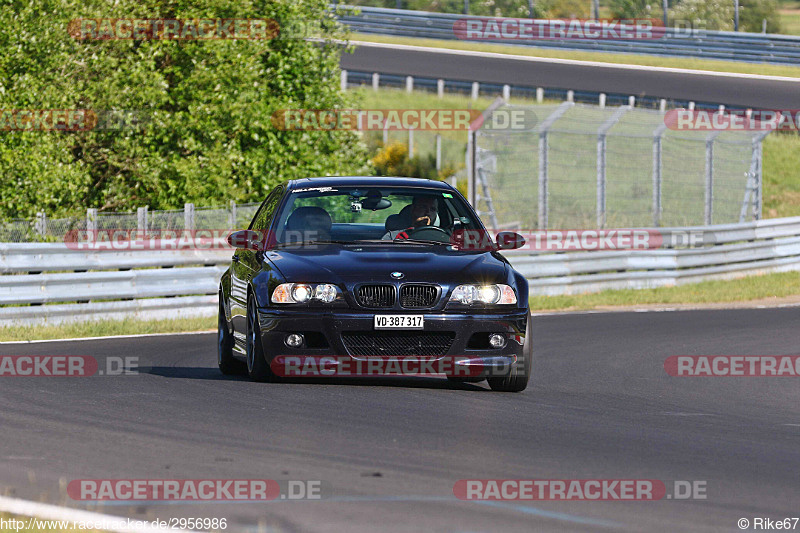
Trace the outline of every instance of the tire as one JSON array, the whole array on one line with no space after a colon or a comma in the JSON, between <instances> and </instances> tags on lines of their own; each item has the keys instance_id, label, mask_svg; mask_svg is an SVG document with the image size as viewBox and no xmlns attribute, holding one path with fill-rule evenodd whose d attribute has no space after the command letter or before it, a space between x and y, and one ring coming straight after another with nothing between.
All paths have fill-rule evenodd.
<instances>
[{"instance_id":1,"label":"tire","mask_svg":"<svg viewBox=\"0 0 800 533\"><path fill-rule=\"evenodd\" d=\"M271 370L266 360L261 340L260 324L257 318L256 306L253 297L249 297L247 305L247 324L246 337L247 369L249 377L254 381L263 382L275 381L275 376Z\"/></svg>"},{"instance_id":2,"label":"tire","mask_svg":"<svg viewBox=\"0 0 800 533\"><path fill-rule=\"evenodd\" d=\"M522 353L522 361L518 361L513 365L510 375L503 377L491 377L487 380L492 390L500 392L520 392L526 389L531 375L533 354L532 343L532 318L529 312L528 316L524 343Z\"/></svg>"},{"instance_id":3,"label":"tire","mask_svg":"<svg viewBox=\"0 0 800 533\"><path fill-rule=\"evenodd\" d=\"M233 357L233 351L234 339L229 329L222 299L222 294L220 291L218 322L218 366L222 374L227 375L231 375L239 373L242 369L241 364Z\"/></svg>"}]
</instances>

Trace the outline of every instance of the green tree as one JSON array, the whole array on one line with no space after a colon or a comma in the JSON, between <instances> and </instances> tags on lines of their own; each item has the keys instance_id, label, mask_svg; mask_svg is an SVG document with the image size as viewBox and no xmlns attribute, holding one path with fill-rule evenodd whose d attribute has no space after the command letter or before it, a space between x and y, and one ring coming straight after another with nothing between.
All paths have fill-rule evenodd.
<instances>
[{"instance_id":1,"label":"green tree","mask_svg":"<svg viewBox=\"0 0 800 533\"><path fill-rule=\"evenodd\" d=\"M246 2L171 0L41 0L36 3L14 0L0 6L0 109L59 109L134 110L142 124L131 128L68 132L0 131L0 217L29 216L41 209L52 215L81 212L85 207L120 210L146 204L155 209L181 207L187 200L200 205L219 204L229 199L259 201L272 186L288 179L317 175L355 173L368 169L366 150L357 133L346 131L280 131L269 120L274 111L285 108L323 109L353 107L350 95L339 91L339 56L341 48L334 40L345 37L323 0L251 0ZM70 21L77 18L274 19L284 28L302 28L309 21L322 42L310 42L288 32L272 40L167 41L163 40L77 40L69 35Z\"/></svg>"},{"instance_id":2,"label":"green tree","mask_svg":"<svg viewBox=\"0 0 800 533\"><path fill-rule=\"evenodd\" d=\"M778 11L778 6L776 0L741 0L740 5L740 30L743 31L760 33L762 30L762 20L767 19L767 33L781 33L780 15Z\"/></svg>"},{"instance_id":3,"label":"green tree","mask_svg":"<svg viewBox=\"0 0 800 533\"><path fill-rule=\"evenodd\" d=\"M732 0L682 0L675 7L671 9L670 21L685 21L692 24L692 27L697 27L709 30L720 30L729 31L733 29L734 8Z\"/></svg>"}]
</instances>

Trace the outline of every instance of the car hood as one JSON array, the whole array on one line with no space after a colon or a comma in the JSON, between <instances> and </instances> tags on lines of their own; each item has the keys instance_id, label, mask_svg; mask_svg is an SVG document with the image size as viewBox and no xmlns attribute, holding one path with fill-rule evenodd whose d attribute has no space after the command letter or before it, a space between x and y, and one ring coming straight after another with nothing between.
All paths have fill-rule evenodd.
<instances>
[{"instance_id":1,"label":"car hood","mask_svg":"<svg viewBox=\"0 0 800 533\"><path fill-rule=\"evenodd\" d=\"M434 245L390 244L385 246L379 245L320 245L314 250L295 248L278 249L267 252L266 257L281 273L288 282L327 282L345 284L356 282L383 282L392 281L391 272L403 272L402 282L425 281L443 284L480 282L489 283L501 283L507 278L507 266L503 260L491 252L479 253L453 250L445 246Z\"/></svg>"}]
</instances>

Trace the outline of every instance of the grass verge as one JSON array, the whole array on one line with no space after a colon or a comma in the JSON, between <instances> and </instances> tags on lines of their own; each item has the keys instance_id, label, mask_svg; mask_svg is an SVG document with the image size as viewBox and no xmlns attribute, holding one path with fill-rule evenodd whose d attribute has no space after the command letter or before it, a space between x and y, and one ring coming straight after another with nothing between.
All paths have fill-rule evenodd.
<instances>
[{"instance_id":1,"label":"grass verge","mask_svg":"<svg viewBox=\"0 0 800 533\"><path fill-rule=\"evenodd\" d=\"M0 342L56 339L141 334L166 333L212 330L216 329L216 317L199 317L151 321L139 320L85 322L33 327L29 326L12 326L0 327Z\"/></svg>"},{"instance_id":2,"label":"grass verge","mask_svg":"<svg viewBox=\"0 0 800 533\"><path fill-rule=\"evenodd\" d=\"M598 62L701 70L721 72L779 76L800 78L800 67L757 63L744 63L732 61L709 60L679 57L664 57L641 54L620 54L596 52L557 50L530 47L445 40L401 37L353 33L350 38L355 41L366 41L370 42L432 47L459 50L465 50L529 56L533 57L565 59Z\"/></svg>"},{"instance_id":3,"label":"grass verge","mask_svg":"<svg viewBox=\"0 0 800 533\"><path fill-rule=\"evenodd\" d=\"M561 311L603 309L658 304L720 304L738 302L757 302L766 305L783 303L776 300L800 295L800 272L788 272L744 277L732 280L716 280L678 286L648 289L611 290L588 294L555 296L535 296L530 299L531 311Z\"/></svg>"}]
</instances>

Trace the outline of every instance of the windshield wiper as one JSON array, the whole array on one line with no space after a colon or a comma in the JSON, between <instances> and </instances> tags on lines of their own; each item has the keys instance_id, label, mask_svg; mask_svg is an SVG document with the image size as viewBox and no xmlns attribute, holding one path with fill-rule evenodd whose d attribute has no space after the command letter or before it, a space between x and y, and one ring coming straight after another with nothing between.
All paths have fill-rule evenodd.
<instances>
[{"instance_id":1,"label":"windshield wiper","mask_svg":"<svg viewBox=\"0 0 800 533\"><path fill-rule=\"evenodd\" d=\"M407 239L395 239L390 242L397 243L412 243L416 244L420 243L425 244L433 244L450 246L454 243L441 241L418 239L409 238Z\"/></svg>"},{"instance_id":2,"label":"windshield wiper","mask_svg":"<svg viewBox=\"0 0 800 533\"><path fill-rule=\"evenodd\" d=\"M280 248L290 246L306 246L320 244L353 244L359 242L357 241L331 240L319 240L315 241L304 241L298 242L278 243L274 245L274 248Z\"/></svg>"}]
</instances>

